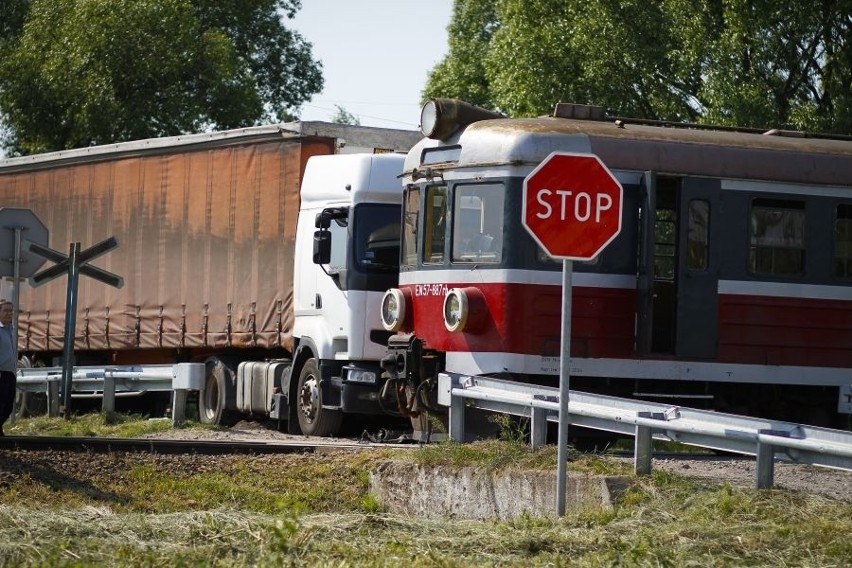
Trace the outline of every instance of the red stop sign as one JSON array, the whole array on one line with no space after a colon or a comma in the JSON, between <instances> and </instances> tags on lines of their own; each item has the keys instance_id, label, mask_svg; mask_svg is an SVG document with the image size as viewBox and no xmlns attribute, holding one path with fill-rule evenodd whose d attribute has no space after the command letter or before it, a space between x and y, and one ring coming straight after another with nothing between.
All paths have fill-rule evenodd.
<instances>
[{"instance_id":1,"label":"red stop sign","mask_svg":"<svg viewBox=\"0 0 852 568\"><path fill-rule=\"evenodd\" d=\"M621 229L622 205L622 186L596 155L590 154L578 154L553 152L525 178L523 186L523 225L544 250L553 258L569 260L591 260L617 236Z\"/></svg>"}]
</instances>

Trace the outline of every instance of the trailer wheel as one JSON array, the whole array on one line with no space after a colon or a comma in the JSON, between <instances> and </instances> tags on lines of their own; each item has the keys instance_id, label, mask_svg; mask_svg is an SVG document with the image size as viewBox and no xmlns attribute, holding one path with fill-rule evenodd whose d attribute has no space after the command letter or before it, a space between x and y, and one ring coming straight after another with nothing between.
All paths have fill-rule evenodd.
<instances>
[{"instance_id":1,"label":"trailer wheel","mask_svg":"<svg viewBox=\"0 0 852 568\"><path fill-rule=\"evenodd\" d=\"M47 396L43 393L23 391L18 390L16 394L14 410L15 419L29 418L27 417L39 416L47 414Z\"/></svg>"},{"instance_id":2,"label":"trailer wheel","mask_svg":"<svg viewBox=\"0 0 852 568\"><path fill-rule=\"evenodd\" d=\"M322 396L320 386L320 373L316 360L312 358L307 360L301 370L298 381L296 402L298 421L303 435L322 436L333 436L339 432L342 422L342 412L338 410L326 409L322 408Z\"/></svg>"},{"instance_id":3,"label":"trailer wheel","mask_svg":"<svg viewBox=\"0 0 852 568\"><path fill-rule=\"evenodd\" d=\"M205 363L205 378L204 389L199 395L199 416L201 423L225 426L231 425L234 421L234 412L236 397L236 389L234 371L219 358L210 358Z\"/></svg>"}]
</instances>

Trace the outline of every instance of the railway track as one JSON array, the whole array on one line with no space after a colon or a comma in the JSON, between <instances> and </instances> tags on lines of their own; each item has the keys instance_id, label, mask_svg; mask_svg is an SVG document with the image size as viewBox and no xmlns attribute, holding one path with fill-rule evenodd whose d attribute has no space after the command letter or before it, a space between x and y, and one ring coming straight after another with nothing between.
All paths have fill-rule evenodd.
<instances>
[{"instance_id":1,"label":"railway track","mask_svg":"<svg viewBox=\"0 0 852 568\"><path fill-rule=\"evenodd\" d=\"M133 452L157 454L187 454L210 455L235 454L272 454L309 453L339 449L360 449L382 447L412 447L407 444L397 444L361 442L351 440L341 441L317 440L250 440L236 439L218 440L200 439L124 438L49 436L8 436L0 439L0 450L54 451L103 453L120 452Z\"/></svg>"}]
</instances>

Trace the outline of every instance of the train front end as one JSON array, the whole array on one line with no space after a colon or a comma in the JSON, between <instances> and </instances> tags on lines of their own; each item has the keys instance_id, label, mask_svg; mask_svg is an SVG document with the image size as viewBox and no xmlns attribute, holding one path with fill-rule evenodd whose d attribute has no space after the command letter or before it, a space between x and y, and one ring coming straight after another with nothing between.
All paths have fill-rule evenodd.
<instances>
[{"instance_id":1,"label":"train front end","mask_svg":"<svg viewBox=\"0 0 852 568\"><path fill-rule=\"evenodd\" d=\"M385 329L394 332L383 366L397 397L415 418L426 410L435 410L431 395L439 372L463 375L485 375L556 385L560 350L562 263L549 258L524 228L521 217L523 180L552 150L589 153L588 139L581 129L561 119L508 120L479 113L474 123L445 126L437 123L430 133L428 115L422 119L427 137L410 151L405 164L400 286L387 292L381 309ZM630 265L631 254L617 254L629 239L618 237L611 245L614 253L600 256L593 262L575 264L572 355L583 357L625 358L633 353L635 293L635 266ZM433 109L427 104L423 115L446 113L463 120L470 109ZM636 226L627 226L628 235Z\"/></svg>"}]
</instances>

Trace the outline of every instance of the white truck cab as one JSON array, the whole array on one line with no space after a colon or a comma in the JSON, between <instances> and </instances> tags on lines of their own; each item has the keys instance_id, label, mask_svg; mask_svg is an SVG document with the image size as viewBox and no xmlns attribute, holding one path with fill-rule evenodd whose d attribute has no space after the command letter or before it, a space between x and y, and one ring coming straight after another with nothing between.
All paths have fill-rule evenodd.
<instances>
[{"instance_id":1,"label":"white truck cab","mask_svg":"<svg viewBox=\"0 0 852 568\"><path fill-rule=\"evenodd\" d=\"M400 177L405 156L389 154L343 154L311 157L307 164L301 188L301 198L294 256L294 347L292 373L289 386L290 430L298 423L303 434L328 435L338 429L344 413L376 414L384 411L379 397L381 386L379 360L385 353L389 334L382 326L379 309L384 292L398 284L401 189Z\"/></svg>"}]
</instances>

